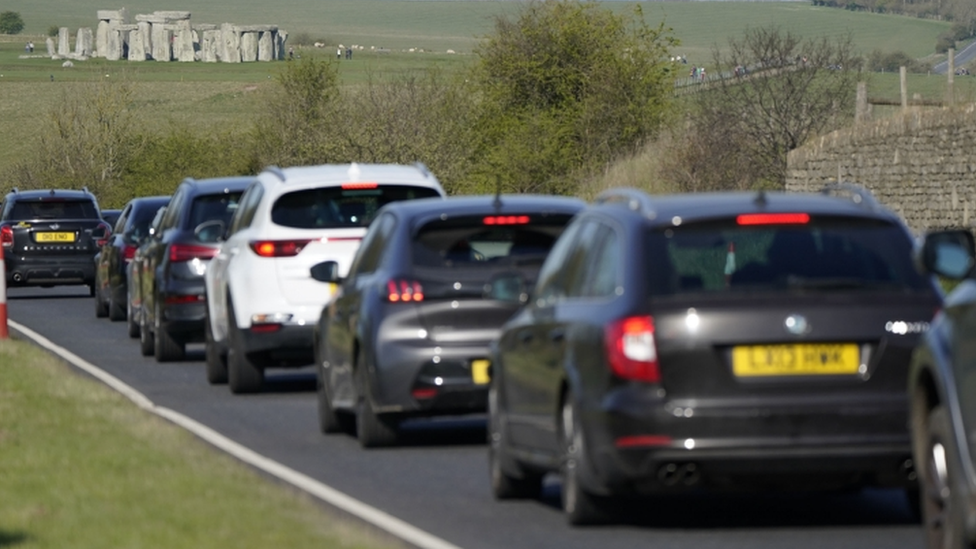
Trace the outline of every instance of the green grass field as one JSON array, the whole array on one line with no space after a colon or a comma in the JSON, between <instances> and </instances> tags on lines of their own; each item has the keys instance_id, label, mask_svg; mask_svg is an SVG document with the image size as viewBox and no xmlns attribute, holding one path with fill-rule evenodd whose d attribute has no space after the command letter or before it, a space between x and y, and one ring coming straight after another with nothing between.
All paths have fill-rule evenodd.
<instances>
[{"instance_id":1,"label":"green grass field","mask_svg":"<svg viewBox=\"0 0 976 549\"><path fill-rule=\"evenodd\" d=\"M134 406L131 402L99 383L69 371L65 364L33 345L11 339L0 342L0 464L0 547L31 549L135 547L235 549L282 547L383 547L389 545L346 519L340 519L298 492L284 489L229 457L216 452L190 434Z\"/></svg>"},{"instance_id":2,"label":"green grass field","mask_svg":"<svg viewBox=\"0 0 976 549\"><path fill-rule=\"evenodd\" d=\"M27 38L35 40L35 54L45 51L43 36L50 26L95 27L97 10L107 8L101 3L85 0L66 3L61 0L14 0L2 8L20 13L27 24L24 34L0 37L0 173L33 148L46 115L64 93L73 93L72 82L105 78L126 79L137 84L137 104L143 112L147 131L171 122L188 124L191 128L249 124L260 105L262 89L271 82L281 63L226 64L86 61L64 69L61 61L40 57L21 59ZM475 59L472 53L481 38L491 31L494 17L516 13L521 3L509 1L329 0L284 0L273 3L253 0L197 2L191 6L159 5L148 0L136 0L126 6L131 15L162 9L190 9L194 23L277 24L293 36L302 33L331 44L357 44L367 48L340 64L340 75L345 85L356 85L373 76L437 66L447 73L461 70ZM721 47L748 27L773 24L807 37L852 35L859 52L902 49L914 57L930 57L937 35L949 28L949 23L812 6L810 2L641 2L648 23L664 22L681 42L674 53L687 57L690 63L710 65L713 47ZM311 48L298 49L300 55L335 56L333 48ZM897 80L892 95L886 76L878 80L885 96L898 97ZM633 10L632 2L604 2L615 11ZM373 53L371 46L389 48L389 53ZM408 48L423 48L425 53L407 52Z\"/></svg>"}]
</instances>

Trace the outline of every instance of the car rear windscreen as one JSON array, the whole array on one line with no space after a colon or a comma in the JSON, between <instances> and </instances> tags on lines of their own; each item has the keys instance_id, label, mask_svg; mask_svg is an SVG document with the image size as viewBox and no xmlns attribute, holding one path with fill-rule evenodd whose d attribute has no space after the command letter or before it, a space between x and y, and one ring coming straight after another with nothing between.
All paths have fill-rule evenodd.
<instances>
[{"instance_id":1,"label":"car rear windscreen","mask_svg":"<svg viewBox=\"0 0 976 549\"><path fill-rule=\"evenodd\" d=\"M237 208L242 191L209 195L201 195L194 198L188 219L188 229L192 229L207 221L222 221L224 226L228 226L233 215Z\"/></svg>"},{"instance_id":2,"label":"car rear windscreen","mask_svg":"<svg viewBox=\"0 0 976 549\"><path fill-rule=\"evenodd\" d=\"M282 195L272 206L271 218L274 223L283 226L302 229L347 228L368 226L379 209L387 203L404 200L439 197L439 192L432 188L403 185L377 185L352 188L345 188L334 186L296 191Z\"/></svg>"},{"instance_id":3,"label":"car rear windscreen","mask_svg":"<svg viewBox=\"0 0 976 549\"><path fill-rule=\"evenodd\" d=\"M806 221L797 223L742 225L736 219L651 230L647 233L646 271L651 279L651 293L658 296L705 292L771 291L775 292L802 291L928 291L931 287L915 269L911 259L912 244L907 234L897 226L885 221L857 218L805 216Z\"/></svg>"},{"instance_id":4,"label":"car rear windscreen","mask_svg":"<svg viewBox=\"0 0 976 549\"><path fill-rule=\"evenodd\" d=\"M21 200L16 202L11 209L10 220L14 221L38 219L87 219L96 220L101 218L93 202L88 200L45 199L43 200Z\"/></svg>"}]
</instances>

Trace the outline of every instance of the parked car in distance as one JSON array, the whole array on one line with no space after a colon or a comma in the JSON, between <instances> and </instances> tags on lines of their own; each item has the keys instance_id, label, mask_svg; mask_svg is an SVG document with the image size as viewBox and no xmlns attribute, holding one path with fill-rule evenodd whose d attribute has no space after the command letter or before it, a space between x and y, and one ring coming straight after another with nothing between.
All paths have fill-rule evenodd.
<instances>
[{"instance_id":1,"label":"parked car in distance","mask_svg":"<svg viewBox=\"0 0 976 549\"><path fill-rule=\"evenodd\" d=\"M95 288L95 313L98 318L108 317L113 321L121 321L127 318L128 265L132 260L139 245L149 234L149 226L156 212L168 203L170 196L155 196L131 199L120 212L112 234L96 255Z\"/></svg>"},{"instance_id":2,"label":"parked car in distance","mask_svg":"<svg viewBox=\"0 0 976 549\"><path fill-rule=\"evenodd\" d=\"M556 238L585 203L572 197L507 195L450 198L446 200L421 200L392 204L381 210L358 250L347 277L341 277L338 263L332 260L312 267L315 279L340 286L335 296L323 310L314 333L320 429L325 433L354 430L363 448L395 444L399 421L410 418L486 412L488 379L488 345L504 322L516 311Z\"/></svg>"},{"instance_id":3,"label":"parked car in distance","mask_svg":"<svg viewBox=\"0 0 976 549\"><path fill-rule=\"evenodd\" d=\"M80 190L53 189L20 191L16 187L6 194L0 209L0 244L4 253L7 287L34 286L49 287L57 285L89 285L90 296L95 294L95 270L94 257L100 247L110 235L112 229L101 217L95 196L86 189Z\"/></svg>"},{"instance_id":4,"label":"parked car in distance","mask_svg":"<svg viewBox=\"0 0 976 549\"><path fill-rule=\"evenodd\" d=\"M918 493L909 434L905 387L912 350L941 301L937 287L915 270L912 260L913 237L900 218L857 186L841 185L826 189L830 195L774 192L702 193L657 198L632 190L609 191L576 217L549 254L529 302L503 328L491 355L492 375L489 397L489 460L492 491L498 499L536 496L546 472L562 473L562 505L571 525L614 520L615 501L624 496L706 489L781 489L846 490L870 486L902 487L912 501Z\"/></svg>"},{"instance_id":5,"label":"parked car in distance","mask_svg":"<svg viewBox=\"0 0 976 549\"><path fill-rule=\"evenodd\" d=\"M140 274L143 270L144 253L151 236L158 233L166 209L165 205L156 211L148 228L147 238L142 239L127 267L127 333L132 338L141 338L142 310L142 291Z\"/></svg>"},{"instance_id":6,"label":"parked car in distance","mask_svg":"<svg viewBox=\"0 0 976 549\"><path fill-rule=\"evenodd\" d=\"M208 315L206 338L207 376L210 383L227 383L233 393L255 392L263 386L265 368L304 366L313 363L313 327L333 291L311 279L310 266L330 258L346 270L375 212L389 202L446 196L439 182L423 165L355 164L267 168L248 189L227 231L222 223L214 223L206 232L213 243L225 232L226 237L206 276Z\"/></svg>"},{"instance_id":7,"label":"parked car in distance","mask_svg":"<svg viewBox=\"0 0 976 549\"><path fill-rule=\"evenodd\" d=\"M976 263L973 235L968 229L927 233L919 250L917 263L922 272L960 282L949 295L913 354L908 386L911 405L911 422L914 452L921 483L921 509L927 549L976 547L976 427L976 401L973 390L976 379L976 353L973 346L976 341L976 281L973 277L973 268Z\"/></svg>"},{"instance_id":8,"label":"parked car in distance","mask_svg":"<svg viewBox=\"0 0 976 549\"><path fill-rule=\"evenodd\" d=\"M200 238L200 230L214 223L227 223L236 209L243 190L255 180L253 176L239 176L204 179L186 179L179 184L162 216L158 229L146 242L142 251L138 286L140 290L140 345L143 356L154 355L158 362L180 360L185 356L185 344L204 341L204 321L206 314L204 275L211 260L217 253L217 244Z\"/></svg>"},{"instance_id":9,"label":"parked car in distance","mask_svg":"<svg viewBox=\"0 0 976 549\"><path fill-rule=\"evenodd\" d=\"M118 220L122 213L122 210L118 209L105 209L101 211L101 217L110 227L114 228L116 225Z\"/></svg>"}]
</instances>

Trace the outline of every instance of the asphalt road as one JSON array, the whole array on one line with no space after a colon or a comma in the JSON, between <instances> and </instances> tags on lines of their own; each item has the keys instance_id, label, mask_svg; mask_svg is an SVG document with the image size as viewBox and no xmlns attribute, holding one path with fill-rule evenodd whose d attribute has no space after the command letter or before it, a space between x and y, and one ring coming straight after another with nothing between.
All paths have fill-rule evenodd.
<instances>
[{"instance_id":1,"label":"asphalt road","mask_svg":"<svg viewBox=\"0 0 976 549\"><path fill-rule=\"evenodd\" d=\"M954 66L958 68L963 66L976 57L976 40L954 53ZM946 74L948 71L948 61L944 61L934 66L932 71L938 74Z\"/></svg>"},{"instance_id":2,"label":"asphalt road","mask_svg":"<svg viewBox=\"0 0 976 549\"><path fill-rule=\"evenodd\" d=\"M841 495L801 494L703 495L649 500L636 504L621 525L581 529L568 527L558 507L559 481L552 479L542 500L498 503L493 500L488 486L484 417L411 423L403 447L364 451L353 438L343 435L323 436L317 429L313 370L271 370L265 392L249 396L232 396L225 386L209 386L205 379L202 346L189 346L189 361L161 364L139 354L137 341L127 338L124 323L95 318L93 301L82 286L8 290L9 319L25 325L131 385L159 405L179 411L249 448L463 548L632 548L638 546L661 548L744 548L917 549L924 546L921 528L912 518L900 491L873 490Z\"/></svg>"}]
</instances>

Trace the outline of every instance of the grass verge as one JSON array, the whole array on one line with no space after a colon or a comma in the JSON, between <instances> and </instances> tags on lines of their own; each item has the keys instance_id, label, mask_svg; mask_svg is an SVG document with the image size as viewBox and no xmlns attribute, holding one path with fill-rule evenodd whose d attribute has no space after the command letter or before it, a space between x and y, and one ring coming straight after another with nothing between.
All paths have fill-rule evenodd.
<instances>
[{"instance_id":1,"label":"grass verge","mask_svg":"<svg viewBox=\"0 0 976 549\"><path fill-rule=\"evenodd\" d=\"M73 373L65 364L27 342L0 339L0 488L0 547L47 548L165 547L169 549L190 548L342 547L361 548L383 547L383 542L344 519L335 518L309 498L274 483L163 420L136 408L128 400L98 383Z\"/></svg>"}]
</instances>

